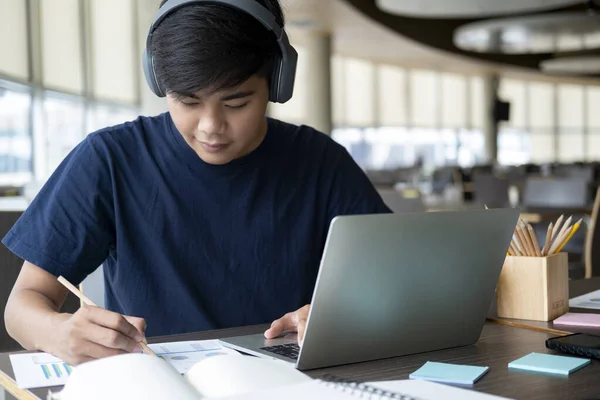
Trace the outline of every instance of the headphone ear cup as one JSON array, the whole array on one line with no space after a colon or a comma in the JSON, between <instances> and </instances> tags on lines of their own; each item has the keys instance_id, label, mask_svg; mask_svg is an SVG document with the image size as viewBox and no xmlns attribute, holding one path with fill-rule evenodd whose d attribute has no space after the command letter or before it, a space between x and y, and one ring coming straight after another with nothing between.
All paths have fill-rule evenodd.
<instances>
[{"instance_id":1,"label":"headphone ear cup","mask_svg":"<svg viewBox=\"0 0 600 400\"><path fill-rule=\"evenodd\" d=\"M282 65L282 61L280 57L275 57L272 63L272 69L270 81L270 85L269 100L272 102L279 102L280 100L281 71Z\"/></svg>"},{"instance_id":2,"label":"headphone ear cup","mask_svg":"<svg viewBox=\"0 0 600 400\"><path fill-rule=\"evenodd\" d=\"M148 85L152 92L159 97L165 97L166 94L161 89L155 74L154 66L153 61L153 57L149 56L145 49L142 56L142 65L145 78Z\"/></svg>"}]
</instances>

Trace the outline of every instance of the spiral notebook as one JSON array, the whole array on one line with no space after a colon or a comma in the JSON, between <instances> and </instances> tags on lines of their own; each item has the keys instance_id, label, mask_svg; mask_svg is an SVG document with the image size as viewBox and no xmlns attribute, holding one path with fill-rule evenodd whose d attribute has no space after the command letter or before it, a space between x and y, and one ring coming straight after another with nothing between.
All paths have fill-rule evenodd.
<instances>
[{"instance_id":1,"label":"spiral notebook","mask_svg":"<svg viewBox=\"0 0 600 400\"><path fill-rule=\"evenodd\" d=\"M272 389L249 393L237 396L223 398L226 400L294 400L317 399L325 398L329 400L351 400L356 398L377 399L420 400L506 400L507 398L482 393L470 390L422 380L403 380L361 383L329 376L322 379L316 379L309 382L279 387Z\"/></svg>"}]
</instances>

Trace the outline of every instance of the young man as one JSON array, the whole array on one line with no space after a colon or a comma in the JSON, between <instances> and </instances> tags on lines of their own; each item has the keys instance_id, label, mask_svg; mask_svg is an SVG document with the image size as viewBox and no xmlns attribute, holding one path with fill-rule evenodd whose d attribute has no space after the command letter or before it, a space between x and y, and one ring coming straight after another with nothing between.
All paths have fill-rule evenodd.
<instances>
[{"instance_id":1,"label":"young man","mask_svg":"<svg viewBox=\"0 0 600 400\"><path fill-rule=\"evenodd\" d=\"M68 155L2 243L25 261L6 308L5 319L8 332L26 348L47 351L72 364L125 352L140 351L136 343L144 337L246 325L275 321L265 335L271 337L291 328L302 334L330 221L337 215L390 212L364 174L343 148L325 135L305 126L296 126L265 117L274 60L280 50L273 34L252 16L233 7L212 2L194 2L171 12L154 30L150 46L157 80L167 93L169 112L152 118L144 118L92 133ZM72 315L58 312L67 292L56 279L60 274L76 285L104 262L107 310L84 306ZM277 0L255 0L273 14L281 27L284 17Z\"/></svg>"}]
</instances>

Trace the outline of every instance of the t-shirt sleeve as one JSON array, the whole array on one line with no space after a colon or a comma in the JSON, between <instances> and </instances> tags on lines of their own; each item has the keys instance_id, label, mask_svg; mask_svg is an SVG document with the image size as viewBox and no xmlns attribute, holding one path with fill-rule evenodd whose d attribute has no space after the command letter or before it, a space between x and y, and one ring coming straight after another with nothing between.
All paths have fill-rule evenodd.
<instances>
[{"instance_id":1,"label":"t-shirt sleeve","mask_svg":"<svg viewBox=\"0 0 600 400\"><path fill-rule=\"evenodd\" d=\"M378 213L393 213L386 205L365 172L360 168L345 148L335 142L331 152L335 154L331 159L336 160L332 166L333 170L333 175L331 181L329 200L329 214L331 219L339 215L375 214Z\"/></svg>"},{"instance_id":2,"label":"t-shirt sleeve","mask_svg":"<svg viewBox=\"0 0 600 400\"><path fill-rule=\"evenodd\" d=\"M110 248L114 242L114 209L112 199L111 173L105 151L100 152L93 133L69 153L2 241L7 248L19 257L43 269L56 276L62 275L73 284L78 284L106 259Z\"/></svg>"}]
</instances>

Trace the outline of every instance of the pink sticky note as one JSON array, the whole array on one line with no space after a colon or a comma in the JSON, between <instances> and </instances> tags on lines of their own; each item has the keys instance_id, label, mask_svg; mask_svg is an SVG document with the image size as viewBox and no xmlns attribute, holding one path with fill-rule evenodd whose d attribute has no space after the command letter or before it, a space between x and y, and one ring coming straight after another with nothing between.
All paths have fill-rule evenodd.
<instances>
[{"instance_id":1,"label":"pink sticky note","mask_svg":"<svg viewBox=\"0 0 600 400\"><path fill-rule=\"evenodd\" d=\"M557 325L579 326L584 327L600 327L600 314L582 313L567 313L562 316L554 320L553 323Z\"/></svg>"}]
</instances>

